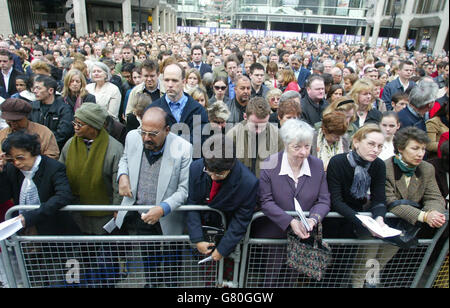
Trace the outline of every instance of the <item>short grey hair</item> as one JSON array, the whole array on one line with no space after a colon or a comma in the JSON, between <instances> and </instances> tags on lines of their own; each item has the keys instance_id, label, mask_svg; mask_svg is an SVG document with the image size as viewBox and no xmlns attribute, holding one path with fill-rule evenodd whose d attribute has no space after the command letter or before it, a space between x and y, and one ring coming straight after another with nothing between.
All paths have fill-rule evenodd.
<instances>
[{"instance_id":1,"label":"short grey hair","mask_svg":"<svg viewBox=\"0 0 450 308\"><path fill-rule=\"evenodd\" d=\"M421 108L430 103L434 102L437 97L438 85L434 81L430 81L425 79L418 82L412 89L409 95L409 103L413 106L417 108Z\"/></svg>"},{"instance_id":2,"label":"short grey hair","mask_svg":"<svg viewBox=\"0 0 450 308\"><path fill-rule=\"evenodd\" d=\"M280 103L291 99L299 98L301 101L301 96L299 92L292 90L290 90L283 93L280 98Z\"/></svg>"},{"instance_id":3,"label":"short grey hair","mask_svg":"<svg viewBox=\"0 0 450 308\"><path fill-rule=\"evenodd\" d=\"M313 139L315 130L307 123L301 120L295 119L290 119L284 123L280 130L280 135L284 143L285 147L292 143L302 143L312 144Z\"/></svg>"},{"instance_id":4,"label":"short grey hair","mask_svg":"<svg viewBox=\"0 0 450 308\"><path fill-rule=\"evenodd\" d=\"M93 62L92 61L92 65L90 67L90 75L89 77L92 81L92 71L94 67L98 67L103 70L106 74L106 79L107 83L112 77L109 67L105 64L101 62L97 61Z\"/></svg>"}]
</instances>

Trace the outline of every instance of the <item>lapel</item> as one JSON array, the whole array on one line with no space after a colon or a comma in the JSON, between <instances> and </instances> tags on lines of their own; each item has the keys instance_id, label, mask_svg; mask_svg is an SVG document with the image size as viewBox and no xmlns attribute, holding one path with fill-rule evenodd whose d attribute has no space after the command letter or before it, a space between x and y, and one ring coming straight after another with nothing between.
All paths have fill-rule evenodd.
<instances>
[{"instance_id":1,"label":"lapel","mask_svg":"<svg viewBox=\"0 0 450 308\"><path fill-rule=\"evenodd\" d=\"M303 186L307 180L308 177L307 176L303 176L299 179L296 190L295 191L295 195L296 197L299 196L299 195L301 191ZM298 198L297 198L298 200L300 199Z\"/></svg>"},{"instance_id":2,"label":"lapel","mask_svg":"<svg viewBox=\"0 0 450 308\"><path fill-rule=\"evenodd\" d=\"M405 180L402 180L402 176L403 174L398 166L392 161L393 166L394 170L394 174L396 187L399 193L400 193L401 199L409 199L408 196L408 191L409 189L407 188ZM412 180L414 179L411 179L410 186L411 188Z\"/></svg>"},{"instance_id":3,"label":"lapel","mask_svg":"<svg viewBox=\"0 0 450 308\"><path fill-rule=\"evenodd\" d=\"M128 154L128 158L130 177L130 183L134 198L136 198L137 189L142 158L143 156L143 144L142 139L138 133L135 131L132 133L135 134L134 143L135 145Z\"/></svg>"},{"instance_id":4,"label":"lapel","mask_svg":"<svg viewBox=\"0 0 450 308\"><path fill-rule=\"evenodd\" d=\"M414 174L411 178L410 184L408 188L408 193L409 199L413 200L415 196L420 195L423 191L422 186L423 186L421 173L420 168L421 165L418 165Z\"/></svg>"},{"instance_id":5,"label":"lapel","mask_svg":"<svg viewBox=\"0 0 450 308\"><path fill-rule=\"evenodd\" d=\"M166 138L166 142L162 158L160 170L158 180L157 194L156 199L156 204L159 204L162 200L168 188L169 184L172 174L174 166L174 159L171 154L172 150L176 151L178 149L172 149L172 144L174 140L174 136L170 132Z\"/></svg>"}]
</instances>

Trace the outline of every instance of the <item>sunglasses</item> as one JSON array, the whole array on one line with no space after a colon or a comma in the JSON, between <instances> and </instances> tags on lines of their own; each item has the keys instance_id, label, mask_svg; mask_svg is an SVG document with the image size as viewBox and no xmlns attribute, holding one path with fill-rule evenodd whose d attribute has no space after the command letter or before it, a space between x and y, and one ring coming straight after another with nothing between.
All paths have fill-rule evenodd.
<instances>
[{"instance_id":1,"label":"sunglasses","mask_svg":"<svg viewBox=\"0 0 450 308\"><path fill-rule=\"evenodd\" d=\"M220 90L225 91L227 87L225 86L214 86L215 91L216 90Z\"/></svg>"}]
</instances>

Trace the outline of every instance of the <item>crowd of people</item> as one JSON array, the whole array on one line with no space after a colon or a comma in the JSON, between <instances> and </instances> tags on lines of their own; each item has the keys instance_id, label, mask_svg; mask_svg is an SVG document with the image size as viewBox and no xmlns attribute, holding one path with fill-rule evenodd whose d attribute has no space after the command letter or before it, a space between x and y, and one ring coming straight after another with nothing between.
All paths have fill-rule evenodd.
<instances>
[{"instance_id":1,"label":"crowd of people","mask_svg":"<svg viewBox=\"0 0 450 308\"><path fill-rule=\"evenodd\" d=\"M258 38L244 35L168 34L146 32L129 34L96 32L79 38L66 34L49 36L17 35L0 41L0 94L2 98L0 128L0 201L3 213L13 205L40 205L37 209L19 213L26 234L53 235L77 234L92 235L108 234L103 226L112 220L116 227L111 234L149 235L173 235L188 234L193 245L201 254L211 255L215 262L228 256L244 236L255 212L260 210L266 215L252 225L252 235L261 238L285 238L289 228L303 240L311 237L304 224L284 212L294 210L294 198L309 215L308 224L313 228L325 219L329 211L337 211L344 219L324 222L329 237L362 239L376 237L355 216L358 212L369 211L380 226L385 226L385 214L390 211L413 226L419 223L429 232L444 225L448 208L448 99L449 57L445 52L436 57L397 46L370 47L365 45L271 37ZM156 205L147 211L91 212L67 213L58 210L69 204L92 205ZM217 217L201 211L181 212L176 209L185 204L205 205L221 211L228 220L225 227ZM381 253L388 262L399 249L394 244L359 253L358 258L367 260ZM202 229L205 225L222 228L224 232L219 243L209 242ZM363 287L366 268L352 268L352 287ZM273 287L281 268L267 268L265 286ZM147 278L148 286L157 286L159 282L151 279L151 270ZM176 280L164 280L166 286L176 285ZM160 260L155 254L146 259Z\"/></svg>"}]
</instances>

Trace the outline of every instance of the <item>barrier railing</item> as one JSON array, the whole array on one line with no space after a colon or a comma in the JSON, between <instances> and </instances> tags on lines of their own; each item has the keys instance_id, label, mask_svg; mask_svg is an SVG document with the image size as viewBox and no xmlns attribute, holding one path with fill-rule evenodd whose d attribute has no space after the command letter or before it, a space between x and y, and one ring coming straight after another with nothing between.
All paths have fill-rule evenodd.
<instances>
[{"instance_id":1,"label":"barrier railing","mask_svg":"<svg viewBox=\"0 0 450 308\"><path fill-rule=\"evenodd\" d=\"M6 248L12 247L18 262L21 280L24 287L149 287L220 287L224 283L222 274L224 265L223 259L219 262L207 262L199 265L198 261L206 257L199 253L190 242L188 235L170 236L118 236L114 235L96 236L22 236L14 235L9 240L2 243L3 257L10 286L15 288L17 285L11 262L11 251ZM111 211L120 210L137 211L148 210L151 206L66 206L63 211ZM211 211L220 215L223 225L226 226L225 216L219 211L203 206L182 206L177 210L184 211ZM34 209L38 206L17 206L10 209L6 215L7 219L11 218L11 214L16 211ZM237 274L234 281L237 286Z\"/></svg>"},{"instance_id":2,"label":"barrier railing","mask_svg":"<svg viewBox=\"0 0 450 308\"><path fill-rule=\"evenodd\" d=\"M287 239L267 239L251 237L251 229L257 219L263 217L263 213L259 212L254 214L243 243L239 287L250 288L285 288L299 287L322 288L357 287L362 287L366 285L382 287L417 287L433 250L446 225L436 231L432 239L420 239L417 247L409 249L399 249L378 239L336 239L328 238L323 240L332 248L332 261L323 277L319 282L300 274L286 265L286 253ZM324 223L330 219L344 219L337 213L329 213L325 219ZM391 219L397 217L390 213L385 216ZM295 212L286 212L291 215L296 215ZM359 213L369 215L371 213Z\"/></svg>"},{"instance_id":3,"label":"barrier railing","mask_svg":"<svg viewBox=\"0 0 450 308\"><path fill-rule=\"evenodd\" d=\"M242 242L230 256L233 262L233 278L229 282L224 279L224 258L219 262L207 262L199 265L198 261L204 258L189 240L189 235L165 236L118 236L114 235L96 236L14 236L1 242L2 256L10 287L133 287L243 287L247 288L282 287L310 287L317 288L362 286L366 283L383 287L418 287L428 262L437 242L447 225L437 230L432 239L420 239L417 247L409 249L397 249L379 239L339 239L329 238L323 239L332 247L333 259L321 281L312 280L286 267L286 239L267 239L251 237L251 230L254 222L265 214L259 212L254 214L252 221ZM83 206L66 206L63 211L113 211L120 210L137 211L148 210L151 206ZM180 206L178 211L212 211L220 215L223 225L227 226L225 216L220 211L204 206ZM8 220L15 211L34 209L38 206L17 206L10 209L5 216ZM448 241L434 267L439 269L448 251ZM331 219L344 219L338 214L333 212L328 214L324 223ZM431 286L437 274L437 269L430 274L426 287ZM19 272L14 271L13 262L17 258ZM394 214L387 214L387 218L395 218ZM296 212L287 212L293 216Z\"/></svg>"}]
</instances>

